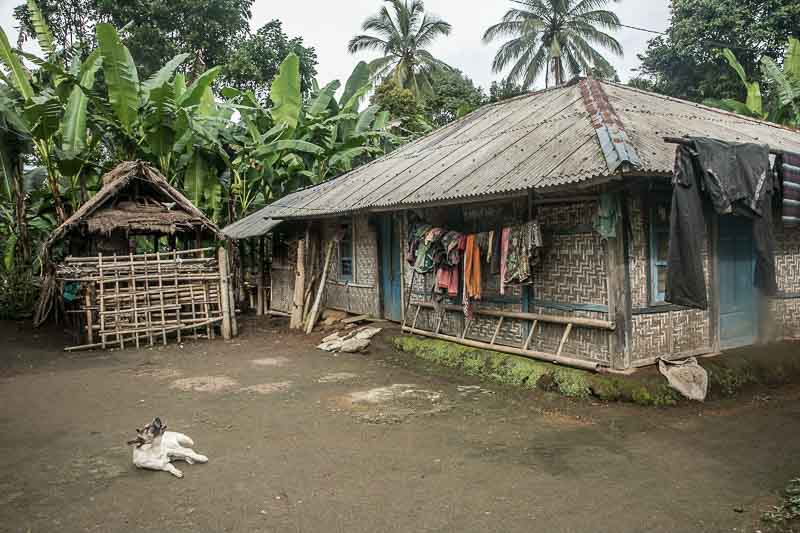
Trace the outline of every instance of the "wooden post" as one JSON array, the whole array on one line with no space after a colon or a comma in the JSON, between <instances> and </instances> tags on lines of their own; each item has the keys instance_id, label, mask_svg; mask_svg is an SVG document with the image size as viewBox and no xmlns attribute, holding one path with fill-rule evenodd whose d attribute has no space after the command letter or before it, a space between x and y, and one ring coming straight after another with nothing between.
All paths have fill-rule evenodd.
<instances>
[{"instance_id":1,"label":"wooden post","mask_svg":"<svg viewBox=\"0 0 800 533\"><path fill-rule=\"evenodd\" d=\"M247 270L247 263L248 253L245 240L240 240L238 243L238 258L236 271L237 273L237 278L238 300L242 309L244 309L246 300L246 292L245 281Z\"/></svg>"},{"instance_id":2,"label":"wooden post","mask_svg":"<svg viewBox=\"0 0 800 533\"><path fill-rule=\"evenodd\" d=\"M266 310L264 289L266 255L265 238L266 237L262 236L259 239L258 258L257 287L256 315L260 316L264 314Z\"/></svg>"},{"instance_id":3,"label":"wooden post","mask_svg":"<svg viewBox=\"0 0 800 533\"><path fill-rule=\"evenodd\" d=\"M626 287L629 281L626 273L625 244L625 235L626 227L623 220L628 221L623 211L626 204L618 199L618 214L615 226L616 236L606 240L607 277L609 320L615 324L615 329L609 336L609 344L613 369L626 370L630 365L630 352L628 323L632 312L626 294Z\"/></svg>"},{"instance_id":4,"label":"wooden post","mask_svg":"<svg viewBox=\"0 0 800 533\"><path fill-rule=\"evenodd\" d=\"M94 286L90 284L86 286L84 295L85 301L86 326L87 330L87 341L90 345L94 343L93 325L93 317L92 312L93 299L91 293L91 287Z\"/></svg>"},{"instance_id":5,"label":"wooden post","mask_svg":"<svg viewBox=\"0 0 800 533\"><path fill-rule=\"evenodd\" d=\"M232 266L229 259L227 263L229 284L228 287L228 297L230 313L231 333L232 337L238 336L238 324L236 316L236 312L235 293L233 289L233 280L231 274L230 276ZM232 252L229 249L228 256L230 258Z\"/></svg>"},{"instance_id":6,"label":"wooden post","mask_svg":"<svg viewBox=\"0 0 800 533\"><path fill-rule=\"evenodd\" d=\"M230 283L228 259L227 253L224 247L220 247L218 251L219 272L220 280L220 305L223 317L222 324L222 332L223 338L227 340L232 338L230 294L231 290Z\"/></svg>"},{"instance_id":7,"label":"wooden post","mask_svg":"<svg viewBox=\"0 0 800 533\"><path fill-rule=\"evenodd\" d=\"M316 322L323 294L324 294L329 269L332 257L335 241L331 240L328 244L326 252L322 274L316 296L311 310L309 314L305 330L306 334L310 334Z\"/></svg>"},{"instance_id":8,"label":"wooden post","mask_svg":"<svg viewBox=\"0 0 800 533\"><path fill-rule=\"evenodd\" d=\"M305 281L305 244L304 239L298 240L297 252L296 271L290 325L290 329L298 329L302 328L303 318L303 312Z\"/></svg>"}]
</instances>

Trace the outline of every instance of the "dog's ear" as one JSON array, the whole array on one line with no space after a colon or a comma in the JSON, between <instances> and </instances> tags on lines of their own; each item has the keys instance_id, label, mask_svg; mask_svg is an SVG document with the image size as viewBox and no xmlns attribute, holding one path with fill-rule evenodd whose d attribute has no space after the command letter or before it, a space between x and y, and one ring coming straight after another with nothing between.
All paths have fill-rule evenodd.
<instances>
[{"instance_id":1,"label":"dog's ear","mask_svg":"<svg viewBox=\"0 0 800 533\"><path fill-rule=\"evenodd\" d=\"M163 428L162 427L163 425L161 420L160 417L155 417L152 423L153 426L157 429Z\"/></svg>"}]
</instances>

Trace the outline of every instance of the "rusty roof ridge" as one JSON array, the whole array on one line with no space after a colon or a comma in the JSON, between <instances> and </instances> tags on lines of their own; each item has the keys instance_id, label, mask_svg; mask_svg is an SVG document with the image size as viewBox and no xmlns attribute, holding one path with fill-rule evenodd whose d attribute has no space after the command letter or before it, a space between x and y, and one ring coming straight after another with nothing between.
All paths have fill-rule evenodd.
<instances>
[{"instance_id":1,"label":"rusty roof ridge","mask_svg":"<svg viewBox=\"0 0 800 533\"><path fill-rule=\"evenodd\" d=\"M632 144L629 140L621 120L615 110L603 88L601 82L593 78L587 78L580 81L580 87L585 106L589 114L610 173L615 173L624 163L636 169L641 166L641 162Z\"/></svg>"}]
</instances>

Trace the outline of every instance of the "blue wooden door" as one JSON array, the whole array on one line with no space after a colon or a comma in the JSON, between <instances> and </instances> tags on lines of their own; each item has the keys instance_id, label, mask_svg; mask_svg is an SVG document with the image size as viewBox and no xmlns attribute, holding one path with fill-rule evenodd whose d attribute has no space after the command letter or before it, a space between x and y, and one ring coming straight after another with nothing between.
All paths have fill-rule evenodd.
<instances>
[{"instance_id":1,"label":"blue wooden door","mask_svg":"<svg viewBox=\"0 0 800 533\"><path fill-rule=\"evenodd\" d=\"M719 235L719 283L720 305L720 342L722 348L731 348L753 344L757 336L757 307L756 290L754 286L754 264L752 222L746 218L733 216L721 216L720 220Z\"/></svg>"},{"instance_id":2,"label":"blue wooden door","mask_svg":"<svg viewBox=\"0 0 800 533\"><path fill-rule=\"evenodd\" d=\"M396 321L401 321L401 268L400 245L392 215L381 216L379 223L379 237L380 273L383 318Z\"/></svg>"}]
</instances>

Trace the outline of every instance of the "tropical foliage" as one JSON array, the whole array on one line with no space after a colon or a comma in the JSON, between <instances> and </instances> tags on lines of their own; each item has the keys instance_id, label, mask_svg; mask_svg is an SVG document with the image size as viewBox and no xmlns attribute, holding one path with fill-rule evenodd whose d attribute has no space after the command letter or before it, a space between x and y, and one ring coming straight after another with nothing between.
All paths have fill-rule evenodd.
<instances>
[{"instance_id":1,"label":"tropical foliage","mask_svg":"<svg viewBox=\"0 0 800 533\"><path fill-rule=\"evenodd\" d=\"M432 76L435 72L451 69L446 63L436 58L427 49L437 38L449 35L451 28L450 24L436 16L425 12L423 0L387 0L377 14L367 18L362 25L362 30L374 34L363 34L353 37L347 47L352 54L362 51L377 51L383 55L369 63L371 77L378 83L389 78L399 87L409 90L419 102L433 94Z\"/></svg>"},{"instance_id":2,"label":"tropical foliage","mask_svg":"<svg viewBox=\"0 0 800 533\"><path fill-rule=\"evenodd\" d=\"M744 68L730 49L725 49L723 52L731 67L738 76L747 92L747 96L744 102L733 99L706 99L704 103L738 113L787 125L796 128L800 127L800 39L789 38L784 59L781 65L768 56L761 57L760 64L763 78L768 90L766 102L763 96L760 83L749 79Z\"/></svg>"},{"instance_id":3,"label":"tropical foliage","mask_svg":"<svg viewBox=\"0 0 800 533\"><path fill-rule=\"evenodd\" d=\"M530 89L544 71L545 85L549 86L551 81L557 85L564 83L567 77L595 72L604 77L613 77L613 67L596 47L604 48L616 55L622 55L622 48L618 41L606 32L618 29L620 24L618 17L613 12L601 9L610 0L520 0L517 7L509 9L500 22L488 28L483 37L485 43L508 37L497 52L492 65L493 72L502 72L509 68L508 81L521 84L524 89Z\"/></svg>"},{"instance_id":4,"label":"tropical foliage","mask_svg":"<svg viewBox=\"0 0 800 533\"><path fill-rule=\"evenodd\" d=\"M180 53L188 53L209 65L221 65L227 62L241 43L245 42L249 29L250 9L254 0L139 0L135 1L105 0L37 0L43 18L51 28L55 47L68 55L79 49L85 54L96 46L95 26L100 23L109 23L119 28L125 28L123 36L142 77L151 75L170 59ZM20 26L20 39L36 38L38 34L34 26L33 12L27 3L15 9L14 15Z\"/></svg>"},{"instance_id":5,"label":"tropical foliage","mask_svg":"<svg viewBox=\"0 0 800 533\"><path fill-rule=\"evenodd\" d=\"M266 104L271 82L277 74L281 63L291 52L299 57L300 64L301 91L305 98L309 95L316 75L317 56L313 47L306 47L300 37L291 38L283 31L281 20L272 20L260 28L256 33L251 35L238 46L225 66L223 72L224 84L245 91L251 91L262 104Z\"/></svg>"},{"instance_id":6,"label":"tropical foliage","mask_svg":"<svg viewBox=\"0 0 800 533\"><path fill-rule=\"evenodd\" d=\"M754 82L762 82L762 73L759 67L761 57L765 56L777 61L784 56L787 39L791 36L797 37L800 26L800 2L793 0L672 0L670 24L663 35L650 40L646 51L639 56L641 76L651 82L653 89L667 95L699 102L709 98L744 100L746 93L736 72L732 70L722 50L729 47L736 55L737 59Z\"/></svg>"},{"instance_id":7,"label":"tropical foliage","mask_svg":"<svg viewBox=\"0 0 800 533\"><path fill-rule=\"evenodd\" d=\"M336 80L320 88L312 80L308 98L303 98L300 57L291 53L282 61L270 86L267 106L251 91L225 87L215 94L222 68L194 69L191 82L181 70L194 59L189 53L178 54L147 76L138 68L131 51L111 24L97 23L93 40L98 45L87 53L65 52L57 44L34 0L27 1L44 59L14 49L0 28L0 124L2 187L0 218L0 242L5 252L5 265L29 264L35 254L36 243L99 188L99 177L120 160L139 159L149 160L208 215L223 224L300 186L323 181L385 151L402 139L387 132L388 113L375 106L359 107L371 87L367 64L358 63L338 99L335 95L341 84ZM37 67L30 73L25 61Z\"/></svg>"}]
</instances>

